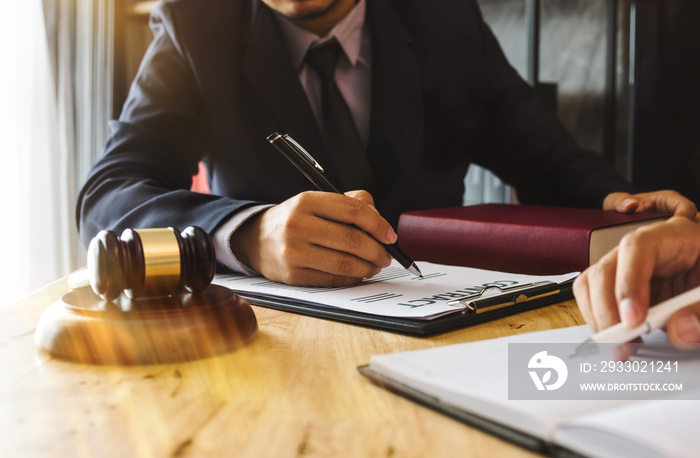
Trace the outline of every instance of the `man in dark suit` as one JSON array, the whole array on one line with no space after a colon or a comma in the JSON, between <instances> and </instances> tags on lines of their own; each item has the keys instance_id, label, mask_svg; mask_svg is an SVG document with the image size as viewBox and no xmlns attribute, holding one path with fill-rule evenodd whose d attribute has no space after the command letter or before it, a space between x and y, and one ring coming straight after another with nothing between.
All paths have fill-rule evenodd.
<instances>
[{"instance_id":1,"label":"man in dark suit","mask_svg":"<svg viewBox=\"0 0 700 458\"><path fill-rule=\"evenodd\" d=\"M152 14L153 39L119 120L114 122L105 153L92 170L77 202L81 237L85 244L101 229L199 225L214 236L218 261L236 270L261 273L271 279L298 284L346 284L374 274L389 263L389 256L379 243L393 243L397 238L391 226L402 211L461 204L464 176L471 161L487 167L516 188L521 202L605 208L620 211L662 210L694 218L695 205L671 191L632 195L634 188L618 176L599 155L581 150L528 86L508 64L473 0L168 0ZM347 195L307 192L310 182L266 142L267 135L276 131L290 134L323 164L331 181L340 183ZM329 121L322 73L307 55L330 41L341 48L335 73L336 84L354 125L356 139L338 141L334 121ZM212 195L188 191L199 160L207 165ZM337 150L359 143L364 151L349 158Z\"/></svg>"}]
</instances>

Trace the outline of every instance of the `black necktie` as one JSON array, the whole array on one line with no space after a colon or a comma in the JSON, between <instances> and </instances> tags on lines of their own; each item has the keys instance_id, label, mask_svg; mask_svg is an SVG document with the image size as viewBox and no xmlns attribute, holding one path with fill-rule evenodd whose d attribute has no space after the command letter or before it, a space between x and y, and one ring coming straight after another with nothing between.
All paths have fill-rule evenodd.
<instances>
[{"instance_id":1,"label":"black necktie","mask_svg":"<svg viewBox=\"0 0 700 458\"><path fill-rule=\"evenodd\" d=\"M373 178L371 169L351 113L335 81L335 70L341 51L340 45L335 38L323 44L309 50L306 56L306 62L319 76L321 83L322 111L323 128L327 145L334 164L338 179L343 191L358 189L371 189Z\"/></svg>"}]
</instances>

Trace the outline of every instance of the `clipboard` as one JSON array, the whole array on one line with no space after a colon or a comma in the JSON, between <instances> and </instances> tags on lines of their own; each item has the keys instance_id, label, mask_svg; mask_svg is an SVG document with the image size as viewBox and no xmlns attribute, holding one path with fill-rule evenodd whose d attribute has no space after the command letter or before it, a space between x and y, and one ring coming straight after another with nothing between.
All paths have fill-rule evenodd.
<instances>
[{"instance_id":1,"label":"clipboard","mask_svg":"<svg viewBox=\"0 0 700 458\"><path fill-rule=\"evenodd\" d=\"M236 291L253 305L356 325L410 335L426 337L458 329L564 301L573 298L572 286L573 280L561 283L549 282L537 282L510 288L486 287L480 292L454 302L455 312L431 319L403 318L377 315L344 309L320 306L287 299L283 297L272 297L259 295L244 291ZM459 306L456 302L462 302L464 306Z\"/></svg>"}]
</instances>

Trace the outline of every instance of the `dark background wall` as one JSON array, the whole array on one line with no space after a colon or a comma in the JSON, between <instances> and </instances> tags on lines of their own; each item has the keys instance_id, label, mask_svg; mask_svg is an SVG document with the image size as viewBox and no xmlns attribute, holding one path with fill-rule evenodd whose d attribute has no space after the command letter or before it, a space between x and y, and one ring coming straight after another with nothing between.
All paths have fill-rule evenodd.
<instances>
[{"instance_id":1,"label":"dark background wall","mask_svg":"<svg viewBox=\"0 0 700 458\"><path fill-rule=\"evenodd\" d=\"M633 155L631 159L630 172L633 182L646 189L672 188L679 191L693 200L700 206L700 23L700 3L696 0L673 0L655 1L637 1L637 33L636 66L634 73L634 87L632 91L634 114L631 132Z\"/></svg>"}]
</instances>

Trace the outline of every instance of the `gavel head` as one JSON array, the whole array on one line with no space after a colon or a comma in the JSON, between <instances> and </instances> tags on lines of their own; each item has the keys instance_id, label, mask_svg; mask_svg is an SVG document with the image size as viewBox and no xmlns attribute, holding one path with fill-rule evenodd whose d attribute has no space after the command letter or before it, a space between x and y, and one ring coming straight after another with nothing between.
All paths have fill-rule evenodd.
<instances>
[{"instance_id":1,"label":"gavel head","mask_svg":"<svg viewBox=\"0 0 700 458\"><path fill-rule=\"evenodd\" d=\"M179 294L185 288L191 292L196 293L203 291L212 281L216 266L216 260L213 246L208 234L199 227L189 227L181 233L173 228L141 229L125 229L119 238L114 232L103 230L94 237L88 247L87 260L88 273L93 291L105 300L115 299L124 291L127 296L133 298Z\"/></svg>"}]
</instances>

